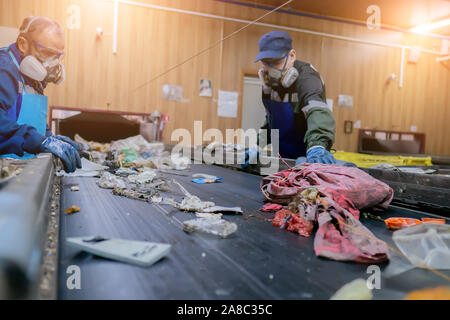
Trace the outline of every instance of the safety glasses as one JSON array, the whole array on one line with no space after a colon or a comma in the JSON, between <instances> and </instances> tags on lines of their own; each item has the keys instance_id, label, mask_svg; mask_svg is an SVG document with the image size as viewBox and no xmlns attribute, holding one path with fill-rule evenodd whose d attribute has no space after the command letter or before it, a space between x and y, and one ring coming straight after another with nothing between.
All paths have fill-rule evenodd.
<instances>
[{"instance_id":1,"label":"safety glasses","mask_svg":"<svg viewBox=\"0 0 450 320\"><path fill-rule=\"evenodd\" d=\"M40 59L42 60L46 60L52 58L56 58L60 60L64 57L65 53L64 51L59 51L42 45L34 41L32 41L36 48Z\"/></svg>"},{"instance_id":2,"label":"safety glasses","mask_svg":"<svg viewBox=\"0 0 450 320\"><path fill-rule=\"evenodd\" d=\"M279 64L288 56L290 51L287 52L287 53L280 58L275 60L267 61L261 60L261 61L264 66L273 68L275 66Z\"/></svg>"}]
</instances>

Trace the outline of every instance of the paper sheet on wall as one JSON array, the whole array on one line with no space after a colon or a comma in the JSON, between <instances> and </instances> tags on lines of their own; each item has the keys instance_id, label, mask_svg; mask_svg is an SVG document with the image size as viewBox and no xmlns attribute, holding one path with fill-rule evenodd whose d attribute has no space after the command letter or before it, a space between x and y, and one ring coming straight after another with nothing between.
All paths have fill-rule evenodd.
<instances>
[{"instance_id":1,"label":"paper sheet on wall","mask_svg":"<svg viewBox=\"0 0 450 320\"><path fill-rule=\"evenodd\" d=\"M226 117L235 118L237 117L238 101L238 92L232 92L219 90L218 112L218 116L221 117Z\"/></svg>"}]
</instances>

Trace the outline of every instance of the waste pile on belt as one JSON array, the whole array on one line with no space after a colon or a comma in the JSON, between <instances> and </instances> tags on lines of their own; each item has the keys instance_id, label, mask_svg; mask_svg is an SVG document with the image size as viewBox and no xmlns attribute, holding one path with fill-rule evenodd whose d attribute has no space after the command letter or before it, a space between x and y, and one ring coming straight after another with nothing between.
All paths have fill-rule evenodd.
<instances>
[{"instance_id":1,"label":"waste pile on belt","mask_svg":"<svg viewBox=\"0 0 450 320\"><path fill-rule=\"evenodd\" d=\"M317 229L314 241L314 248L316 255L339 261L353 261L361 263L380 263L389 259L388 249L385 243L374 236L359 220L360 210L370 208L381 210L387 209L393 197L393 190L386 184L372 177L358 168L333 165L303 163L290 169L285 170L263 178L260 184L262 193L270 202L287 205L287 209L277 211L272 222L274 226L285 228L304 236L309 236L316 225Z\"/></svg>"}]
</instances>

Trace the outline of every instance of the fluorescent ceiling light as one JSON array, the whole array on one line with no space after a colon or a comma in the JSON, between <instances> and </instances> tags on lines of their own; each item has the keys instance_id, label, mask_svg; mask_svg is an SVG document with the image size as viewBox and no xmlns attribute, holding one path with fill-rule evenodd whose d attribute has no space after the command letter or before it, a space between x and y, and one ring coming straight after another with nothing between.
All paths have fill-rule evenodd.
<instances>
[{"instance_id":1,"label":"fluorescent ceiling light","mask_svg":"<svg viewBox=\"0 0 450 320\"><path fill-rule=\"evenodd\" d=\"M432 30L450 25L450 18L448 18L437 22L423 25L417 26L411 29L412 32L419 33L424 33Z\"/></svg>"}]
</instances>

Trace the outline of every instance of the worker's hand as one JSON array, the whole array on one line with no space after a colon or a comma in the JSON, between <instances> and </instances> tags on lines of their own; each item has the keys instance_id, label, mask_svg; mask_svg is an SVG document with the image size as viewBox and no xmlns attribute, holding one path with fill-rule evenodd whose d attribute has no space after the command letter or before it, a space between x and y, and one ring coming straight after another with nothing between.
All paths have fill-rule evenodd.
<instances>
[{"instance_id":1,"label":"worker's hand","mask_svg":"<svg viewBox=\"0 0 450 320\"><path fill-rule=\"evenodd\" d=\"M74 172L77 168L81 168L81 160L79 155L76 149L72 145L61 140L55 137L51 136L45 139L40 148L40 152L46 152L51 153L56 156L62 160L64 166L64 170L69 173Z\"/></svg>"},{"instance_id":2,"label":"worker's hand","mask_svg":"<svg viewBox=\"0 0 450 320\"><path fill-rule=\"evenodd\" d=\"M336 161L333 155L323 147L321 146L317 146L310 148L307 152L307 162L310 163L315 163L332 164L336 164Z\"/></svg>"},{"instance_id":3,"label":"worker's hand","mask_svg":"<svg viewBox=\"0 0 450 320\"><path fill-rule=\"evenodd\" d=\"M244 154L241 160L242 164L241 165L242 169L246 169L248 168L250 164L257 164L257 160L259 153L256 147L252 147L248 149L247 149Z\"/></svg>"},{"instance_id":4,"label":"worker's hand","mask_svg":"<svg viewBox=\"0 0 450 320\"><path fill-rule=\"evenodd\" d=\"M71 139L68 137L60 135L55 136L53 137L55 138L62 141L67 143L74 147L77 151L81 151L81 145L75 142Z\"/></svg>"}]
</instances>

